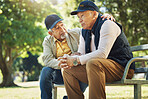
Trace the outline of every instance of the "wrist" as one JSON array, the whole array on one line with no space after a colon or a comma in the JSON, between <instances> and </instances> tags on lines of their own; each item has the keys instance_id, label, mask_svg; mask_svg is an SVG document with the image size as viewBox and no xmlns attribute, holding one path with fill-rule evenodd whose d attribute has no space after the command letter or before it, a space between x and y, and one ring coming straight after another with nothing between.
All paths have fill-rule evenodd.
<instances>
[{"instance_id":1,"label":"wrist","mask_svg":"<svg viewBox=\"0 0 148 99\"><path fill-rule=\"evenodd\" d=\"M81 65L79 57L77 57L77 61L79 65L80 63Z\"/></svg>"},{"instance_id":2,"label":"wrist","mask_svg":"<svg viewBox=\"0 0 148 99\"><path fill-rule=\"evenodd\" d=\"M77 58L76 56L73 60L73 66L77 66L78 65Z\"/></svg>"},{"instance_id":3,"label":"wrist","mask_svg":"<svg viewBox=\"0 0 148 99\"><path fill-rule=\"evenodd\" d=\"M77 65L81 64L79 58L80 57L75 57L73 60L73 66L79 66Z\"/></svg>"}]
</instances>

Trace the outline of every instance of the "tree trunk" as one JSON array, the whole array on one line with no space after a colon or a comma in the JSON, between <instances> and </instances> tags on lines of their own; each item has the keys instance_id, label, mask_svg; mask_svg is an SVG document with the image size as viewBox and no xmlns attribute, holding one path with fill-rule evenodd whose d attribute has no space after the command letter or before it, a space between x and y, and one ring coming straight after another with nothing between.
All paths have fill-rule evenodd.
<instances>
[{"instance_id":1,"label":"tree trunk","mask_svg":"<svg viewBox=\"0 0 148 99\"><path fill-rule=\"evenodd\" d=\"M1 53L3 53L2 48L2 44L0 41L0 68L3 76L3 80L1 84L0 83L0 87L5 87L16 86L18 85L14 84L12 74L12 66L11 66L13 61L11 55L11 49L9 49L7 48L8 51L5 50L8 55L9 55L10 61L6 61L6 60L5 56L2 55L5 55Z\"/></svg>"},{"instance_id":2,"label":"tree trunk","mask_svg":"<svg viewBox=\"0 0 148 99\"><path fill-rule=\"evenodd\" d=\"M18 85L14 84L12 74L12 68L5 65L2 65L1 63L1 69L3 77L3 80L1 84L0 83L0 87L7 87L16 86Z\"/></svg>"},{"instance_id":3,"label":"tree trunk","mask_svg":"<svg viewBox=\"0 0 148 99\"><path fill-rule=\"evenodd\" d=\"M2 48L2 44L0 41L0 68L3 76L3 80L1 84L0 83L0 87L5 87L16 86L18 85L14 84L12 74L12 67L11 67L13 60L12 62L11 53L11 49L6 48L8 49L8 52L5 50L8 55L9 55L10 61L6 61L6 60L5 56L2 55L5 55L1 53L3 53Z\"/></svg>"}]
</instances>

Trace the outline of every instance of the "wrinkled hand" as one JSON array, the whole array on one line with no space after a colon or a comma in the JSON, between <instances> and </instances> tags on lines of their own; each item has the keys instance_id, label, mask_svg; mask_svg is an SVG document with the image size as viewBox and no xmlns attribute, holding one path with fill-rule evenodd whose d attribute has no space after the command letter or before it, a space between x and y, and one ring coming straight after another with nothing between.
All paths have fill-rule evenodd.
<instances>
[{"instance_id":1,"label":"wrinkled hand","mask_svg":"<svg viewBox=\"0 0 148 99\"><path fill-rule=\"evenodd\" d=\"M100 17L104 19L101 20L107 19L108 21L110 18L111 21L115 21L115 19L112 15L108 14L104 14Z\"/></svg>"},{"instance_id":2,"label":"wrinkled hand","mask_svg":"<svg viewBox=\"0 0 148 99\"><path fill-rule=\"evenodd\" d=\"M62 57L59 57L58 60L60 61L58 65L62 68L67 69L69 69L74 66L73 63L74 60L78 58L77 57L66 55Z\"/></svg>"},{"instance_id":3,"label":"wrinkled hand","mask_svg":"<svg viewBox=\"0 0 148 99\"><path fill-rule=\"evenodd\" d=\"M60 58L60 60L58 61L60 61L58 65L59 67L60 65L60 68L66 69L70 69L71 67L67 65L67 61L66 58Z\"/></svg>"},{"instance_id":4,"label":"wrinkled hand","mask_svg":"<svg viewBox=\"0 0 148 99\"><path fill-rule=\"evenodd\" d=\"M58 65L59 67L60 65L60 68L66 69L70 69L71 67L67 65L67 57L70 56L66 54L62 57L60 57L59 56L58 61L60 61Z\"/></svg>"},{"instance_id":5,"label":"wrinkled hand","mask_svg":"<svg viewBox=\"0 0 148 99\"><path fill-rule=\"evenodd\" d=\"M67 65L71 67L75 66L73 64L74 59L75 60L77 60L77 56L76 58L77 54L76 56L68 56L67 59Z\"/></svg>"}]
</instances>

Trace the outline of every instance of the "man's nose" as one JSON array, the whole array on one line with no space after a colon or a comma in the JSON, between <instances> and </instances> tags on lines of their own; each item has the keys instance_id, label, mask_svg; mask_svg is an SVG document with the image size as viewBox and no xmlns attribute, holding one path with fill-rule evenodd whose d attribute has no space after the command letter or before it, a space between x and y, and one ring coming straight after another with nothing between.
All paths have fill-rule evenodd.
<instances>
[{"instance_id":1,"label":"man's nose","mask_svg":"<svg viewBox=\"0 0 148 99\"><path fill-rule=\"evenodd\" d=\"M65 28L62 26L60 26L60 30L64 32L65 32Z\"/></svg>"},{"instance_id":2,"label":"man's nose","mask_svg":"<svg viewBox=\"0 0 148 99\"><path fill-rule=\"evenodd\" d=\"M81 23L83 21L82 18L79 18L79 22Z\"/></svg>"}]
</instances>

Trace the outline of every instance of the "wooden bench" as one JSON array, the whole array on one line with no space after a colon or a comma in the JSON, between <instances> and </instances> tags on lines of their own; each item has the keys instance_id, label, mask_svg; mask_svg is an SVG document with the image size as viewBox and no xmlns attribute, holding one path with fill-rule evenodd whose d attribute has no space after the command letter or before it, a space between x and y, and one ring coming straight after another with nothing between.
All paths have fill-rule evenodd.
<instances>
[{"instance_id":1,"label":"wooden bench","mask_svg":"<svg viewBox=\"0 0 148 99\"><path fill-rule=\"evenodd\" d=\"M146 56L132 57L134 58L130 59L125 68L125 69L122 79L119 81L114 82L105 84L108 86L114 86L129 85L134 85L134 99L141 99L141 85L146 84L148 84L148 67L136 68L135 70L135 74L141 73L145 73L146 75L146 79L142 80L140 79L136 80L138 79L126 79L129 68L132 63L135 62L143 61L148 62L148 55L144 55ZM141 51L148 50L148 44L143 44L145 45L135 46L131 47L132 52L139 51ZM54 84L53 91L53 99L57 99L57 88L62 87L64 87L64 85L62 85Z\"/></svg>"}]
</instances>

